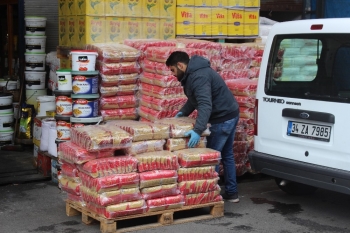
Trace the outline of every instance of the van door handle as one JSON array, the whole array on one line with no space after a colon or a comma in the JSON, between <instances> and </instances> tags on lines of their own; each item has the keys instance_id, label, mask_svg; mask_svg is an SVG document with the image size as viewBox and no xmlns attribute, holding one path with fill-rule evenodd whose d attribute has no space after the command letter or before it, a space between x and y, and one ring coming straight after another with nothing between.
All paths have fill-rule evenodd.
<instances>
[{"instance_id":1,"label":"van door handle","mask_svg":"<svg viewBox=\"0 0 350 233\"><path fill-rule=\"evenodd\" d=\"M282 110L282 116L285 117L289 117L301 119L316 121L330 123L334 124L335 122L335 117L334 115L329 113L312 111L306 110L296 109L286 108Z\"/></svg>"}]
</instances>

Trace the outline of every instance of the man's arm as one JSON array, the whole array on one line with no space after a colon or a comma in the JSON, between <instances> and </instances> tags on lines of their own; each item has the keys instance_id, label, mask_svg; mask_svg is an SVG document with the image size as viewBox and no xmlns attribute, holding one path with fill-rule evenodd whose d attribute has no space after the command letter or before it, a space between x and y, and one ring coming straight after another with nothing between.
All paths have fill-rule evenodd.
<instances>
[{"instance_id":1,"label":"man's arm","mask_svg":"<svg viewBox=\"0 0 350 233\"><path fill-rule=\"evenodd\" d=\"M182 112L183 114L183 116L189 116L195 109L193 105L188 101L190 100L187 100L187 101L183 107L181 108L179 112Z\"/></svg>"}]
</instances>

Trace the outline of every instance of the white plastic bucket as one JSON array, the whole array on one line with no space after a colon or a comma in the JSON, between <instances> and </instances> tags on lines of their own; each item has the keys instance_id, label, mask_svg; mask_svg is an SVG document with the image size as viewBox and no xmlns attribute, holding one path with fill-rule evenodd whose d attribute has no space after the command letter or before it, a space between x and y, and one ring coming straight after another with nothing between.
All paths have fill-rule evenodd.
<instances>
[{"instance_id":1,"label":"white plastic bucket","mask_svg":"<svg viewBox=\"0 0 350 233\"><path fill-rule=\"evenodd\" d=\"M46 54L44 53L25 53L25 69L31 71L43 71L45 70L45 66Z\"/></svg>"},{"instance_id":2,"label":"white plastic bucket","mask_svg":"<svg viewBox=\"0 0 350 233\"><path fill-rule=\"evenodd\" d=\"M12 130L12 124L14 120L13 113L8 113L10 114L0 114L0 131L5 131Z\"/></svg>"},{"instance_id":3,"label":"white plastic bucket","mask_svg":"<svg viewBox=\"0 0 350 233\"><path fill-rule=\"evenodd\" d=\"M47 95L47 90L45 89L41 90L26 90L26 103L32 105L34 105L34 107L36 111L38 110L37 107L37 97L39 96L43 96Z\"/></svg>"},{"instance_id":4,"label":"white plastic bucket","mask_svg":"<svg viewBox=\"0 0 350 233\"><path fill-rule=\"evenodd\" d=\"M9 106L0 106L0 115L13 113L13 110L12 105L7 105Z\"/></svg>"},{"instance_id":5,"label":"white plastic bucket","mask_svg":"<svg viewBox=\"0 0 350 233\"><path fill-rule=\"evenodd\" d=\"M20 110L20 106L19 102L14 102L13 105L13 109L14 117L15 119L19 119Z\"/></svg>"},{"instance_id":6,"label":"white plastic bucket","mask_svg":"<svg viewBox=\"0 0 350 233\"><path fill-rule=\"evenodd\" d=\"M46 27L46 19L47 18L43 17L27 16L29 17L25 17L26 35L45 35Z\"/></svg>"},{"instance_id":7,"label":"white plastic bucket","mask_svg":"<svg viewBox=\"0 0 350 233\"><path fill-rule=\"evenodd\" d=\"M9 93L5 93L1 92L0 95L0 106L7 106L12 105L13 101L13 95Z\"/></svg>"},{"instance_id":8,"label":"white plastic bucket","mask_svg":"<svg viewBox=\"0 0 350 233\"><path fill-rule=\"evenodd\" d=\"M57 89L61 91L72 91L72 75L70 71L64 70L58 70L56 71L57 79Z\"/></svg>"},{"instance_id":9,"label":"white plastic bucket","mask_svg":"<svg viewBox=\"0 0 350 233\"><path fill-rule=\"evenodd\" d=\"M26 52L38 52L43 53L45 52L46 44L46 36L34 35L26 35L25 38Z\"/></svg>"},{"instance_id":10,"label":"white plastic bucket","mask_svg":"<svg viewBox=\"0 0 350 233\"><path fill-rule=\"evenodd\" d=\"M96 59L98 55L99 54L95 51L87 50L72 50L70 54L71 54L72 58L72 71L95 71Z\"/></svg>"},{"instance_id":11,"label":"white plastic bucket","mask_svg":"<svg viewBox=\"0 0 350 233\"><path fill-rule=\"evenodd\" d=\"M9 130L7 131L0 131L0 142L5 142L12 141L13 137L14 130Z\"/></svg>"},{"instance_id":12,"label":"white plastic bucket","mask_svg":"<svg viewBox=\"0 0 350 233\"><path fill-rule=\"evenodd\" d=\"M26 89L30 89L34 90L41 89L45 89L46 72L29 71L25 71L25 77L26 85Z\"/></svg>"},{"instance_id":13,"label":"white plastic bucket","mask_svg":"<svg viewBox=\"0 0 350 233\"><path fill-rule=\"evenodd\" d=\"M15 81L0 79L0 88L1 86L0 90L2 88L6 88L6 90L15 90L20 88L19 81Z\"/></svg>"},{"instance_id":14,"label":"white plastic bucket","mask_svg":"<svg viewBox=\"0 0 350 233\"><path fill-rule=\"evenodd\" d=\"M55 97L56 96L38 96L36 100L37 102L37 116L46 116L46 111L54 111L56 110Z\"/></svg>"}]
</instances>

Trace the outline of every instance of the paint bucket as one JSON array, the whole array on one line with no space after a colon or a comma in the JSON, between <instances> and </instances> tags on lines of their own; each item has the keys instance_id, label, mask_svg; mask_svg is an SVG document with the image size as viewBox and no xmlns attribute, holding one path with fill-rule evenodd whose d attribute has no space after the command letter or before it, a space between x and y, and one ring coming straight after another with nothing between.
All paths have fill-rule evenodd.
<instances>
[{"instance_id":1,"label":"paint bucket","mask_svg":"<svg viewBox=\"0 0 350 233\"><path fill-rule=\"evenodd\" d=\"M87 118L96 117L98 116L99 102L99 94L83 95L74 95L72 94L71 96L73 100L73 116L79 118Z\"/></svg>"},{"instance_id":2,"label":"paint bucket","mask_svg":"<svg viewBox=\"0 0 350 233\"><path fill-rule=\"evenodd\" d=\"M12 105L7 105L9 106L0 106L0 115L6 114L13 113L13 109Z\"/></svg>"},{"instance_id":3,"label":"paint bucket","mask_svg":"<svg viewBox=\"0 0 350 233\"><path fill-rule=\"evenodd\" d=\"M34 35L27 35L23 37L25 37L25 40L26 52L36 52L43 53L45 52L46 44L46 36Z\"/></svg>"},{"instance_id":4,"label":"paint bucket","mask_svg":"<svg viewBox=\"0 0 350 233\"><path fill-rule=\"evenodd\" d=\"M46 54L44 53L25 53L25 69L31 71L44 71L45 69Z\"/></svg>"},{"instance_id":5,"label":"paint bucket","mask_svg":"<svg viewBox=\"0 0 350 233\"><path fill-rule=\"evenodd\" d=\"M72 71L95 71L96 59L98 55L99 54L95 51L87 50L72 50L70 54L71 54L72 60Z\"/></svg>"},{"instance_id":6,"label":"paint bucket","mask_svg":"<svg viewBox=\"0 0 350 233\"><path fill-rule=\"evenodd\" d=\"M39 89L45 89L46 72L29 71L25 71L25 77L26 89L38 90Z\"/></svg>"},{"instance_id":7,"label":"paint bucket","mask_svg":"<svg viewBox=\"0 0 350 233\"><path fill-rule=\"evenodd\" d=\"M8 93L0 92L0 106L7 106L12 105L13 101L13 95L10 93Z\"/></svg>"},{"instance_id":8,"label":"paint bucket","mask_svg":"<svg viewBox=\"0 0 350 233\"><path fill-rule=\"evenodd\" d=\"M13 140L13 138L14 130L8 130L6 131L0 131L0 142L12 142Z\"/></svg>"},{"instance_id":9,"label":"paint bucket","mask_svg":"<svg viewBox=\"0 0 350 233\"><path fill-rule=\"evenodd\" d=\"M56 71L57 79L57 89L60 91L72 91L72 75L70 70L65 70L61 69L63 70L58 70Z\"/></svg>"},{"instance_id":10,"label":"paint bucket","mask_svg":"<svg viewBox=\"0 0 350 233\"><path fill-rule=\"evenodd\" d=\"M46 27L46 17L26 16L28 17L25 17L26 35L45 35Z\"/></svg>"},{"instance_id":11,"label":"paint bucket","mask_svg":"<svg viewBox=\"0 0 350 233\"><path fill-rule=\"evenodd\" d=\"M38 111L37 106L37 97L39 96L43 96L47 95L47 90L45 89L41 90L26 90L26 103L32 105L34 105L35 110Z\"/></svg>"},{"instance_id":12,"label":"paint bucket","mask_svg":"<svg viewBox=\"0 0 350 233\"><path fill-rule=\"evenodd\" d=\"M14 120L13 113L9 113L7 114L0 114L0 132L3 131L13 130L12 125L12 124Z\"/></svg>"},{"instance_id":13,"label":"paint bucket","mask_svg":"<svg viewBox=\"0 0 350 233\"><path fill-rule=\"evenodd\" d=\"M73 78L72 85L72 90L74 94L97 94L99 89L98 82L99 77L98 76L99 72L97 71L83 72L79 72L73 71L72 74L72 80Z\"/></svg>"},{"instance_id":14,"label":"paint bucket","mask_svg":"<svg viewBox=\"0 0 350 233\"><path fill-rule=\"evenodd\" d=\"M37 116L46 116L46 111L54 111L56 110L55 97L53 96L38 96L36 100L37 102L37 112L38 112Z\"/></svg>"}]
</instances>

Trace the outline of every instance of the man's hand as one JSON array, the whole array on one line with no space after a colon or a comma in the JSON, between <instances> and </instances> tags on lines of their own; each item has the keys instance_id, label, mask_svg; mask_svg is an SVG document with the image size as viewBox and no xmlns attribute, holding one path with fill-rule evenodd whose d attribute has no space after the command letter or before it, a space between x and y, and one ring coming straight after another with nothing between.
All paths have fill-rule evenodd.
<instances>
[{"instance_id":1,"label":"man's hand","mask_svg":"<svg viewBox=\"0 0 350 233\"><path fill-rule=\"evenodd\" d=\"M175 118L183 117L184 116L182 112L178 112L175 116Z\"/></svg>"},{"instance_id":2,"label":"man's hand","mask_svg":"<svg viewBox=\"0 0 350 233\"><path fill-rule=\"evenodd\" d=\"M190 141L189 139L188 147L191 148L195 147L199 142L200 138L200 135L195 132L196 131L191 130L187 132L186 132L184 136L186 137L190 136Z\"/></svg>"}]
</instances>

